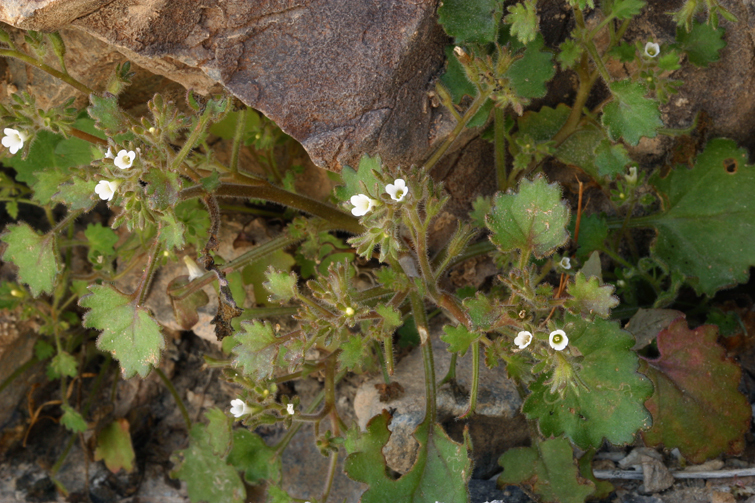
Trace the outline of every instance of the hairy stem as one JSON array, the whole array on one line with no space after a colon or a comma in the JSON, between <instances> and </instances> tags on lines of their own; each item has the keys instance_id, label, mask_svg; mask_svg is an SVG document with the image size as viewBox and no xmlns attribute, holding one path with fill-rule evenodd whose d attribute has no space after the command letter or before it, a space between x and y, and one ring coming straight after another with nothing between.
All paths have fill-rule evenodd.
<instances>
[{"instance_id":1,"label":"hairy stem","mask_svg":"<svg viewBox=\"0 0 755 503\"><path fill-rule=\"evenodd\" d=\"M190 431L192 425L190 417L186 408L178 392L173 384L162 371L159 367L153 367L154 370L169 391L173 397L180 410L186 425L187 431Z\"/></svg>"},{"instance_id":2,"label":"hairy stem","mask_svg":"<svg viewBox=\"0 0 755 503\"><path fill-rule=\"evenodd\" d=\"M424 367L426 392L426 414L424 422L431 425L435 424L437 419L436 386L434 364L432 348L432 344L430 340L427 316L422 297L416 291L410 292L410 300L416 327L420 336Z\"/></svg>"},{"instance_id":3,"label":"hairy stem","mask_svg":"<svg viewBox=\"0 0 755 503\"><path fill-rule=\"evenodd\" d=\"M28 55L18 51L10 49L0 49L0 56L15 58L20 60L45 72L65 82L86 95L94 94L96 92L72 77L68 74L59 71L40 61Z\"/></svg>"},{"instance_id":4,"label":"hairy stem","mask_svg":"<svg viewBox=\"0 0 755 503\"><path fill-rule=\"evenodd\" d=\"M356 218L332 206L302 195L292 193L267 183L263 182L257 185L246 185L223 183L212 193L220 197L238 197L254 199L261 199L291 207L324 219L331 225L330 229L341 229L354 234L361 234L365 230ZM179 194L179 199L184 200L204 196L205 190L200 184L183 190Z\"/></svg>"}]
</instances>

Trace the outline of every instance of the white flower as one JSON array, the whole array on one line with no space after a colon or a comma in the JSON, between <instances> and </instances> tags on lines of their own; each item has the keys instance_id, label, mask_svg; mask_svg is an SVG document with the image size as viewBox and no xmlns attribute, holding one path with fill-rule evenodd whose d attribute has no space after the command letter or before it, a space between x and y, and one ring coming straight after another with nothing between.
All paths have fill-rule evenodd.
<instances>
[{"instance_id":1,"label":"white flower","mask_svg":"<svg viewBox=\"0 0 755 503\"><path fill-rule=\"evenodd\" d=\"M132 165L134 159L136 155L134 151L120 150L114 160L114 164L119 168L123 170L129 169Z\"/></svg>"},{"instance_id":2,"label":"white flower","mask_svg":"<svg viewBox=\"0 0 755 503\"><path fill-rule=\"evenodd\" d=\"M631 166L628 171L628 175L624 175L624 177L627 183L631 185L635 185L637 182L637 167L635 166Z\"/></svg>"},{"instance_id":3,"label":"white flower","mask_svg":"<svg viewBox=\"0 0 755 503\"><path fill-rule=\"evenodd\" d=\"M555 350L560 351L564 349L568 344L568 338L563 330L555 330L550 333L549 342L550 346Z\"/></svg>"},{"instance_id":4,"label":"white flower","mask_svg":"<svg viewBox=\"0 0 755 503\"><path fill-rule=\"evenodd\" d=\"M570 260L571 259L567 257L563 257L559 263L559 266L564 269L567 270L571 268Z\"/></svg>"},{"instance_id":5,"label":"white flower","mask_svg":"<svg viewBox=\"0 0 755 503\"><path fill-rule=\"evenodd\" d=\"M375 201L366 195L364 194L359 194L351 197L350 202L354 207L351 211L353 215L358 217L363 216L370 212L375 205Z\"/></svg>"},{"instance_id":6,"label":"white flower","mask_svg":"<svg viewBox=\"0 0 755 503\"><path fill-rule=\"evenodd\" d=\"M294 405L290 403L288 404L287 405L287 412L289 415L293 415L295 414Z\"/></svg>"},{"instance_id":7,"label":"white flower","mask_svg":"<svg viewBox=\"0 0 755 503\"><path fill-rule=\"evenodd\" d=\"M119 182L115 181L110 181L102 180L98 182L95 188L95 193L99 196L101 200L110 201L112 200L119 186Z\"/></svg>"},{"instance_id":8,"label":"white flower","mask_svg":"<svg viewBox=\"0 0 755 503\"><path fill-rule=\"evenodd\" d=\"M399 178L399 179L394 180L394 184L386 184L386 192L390 195L393 200L400 202L409 192L405 182L403 179Z\"/></svg>"},{"instance_id":9,"label":"white flower","mask_svg":"<svg viewBox=\"0 0 755 503\"><path fill-rule=\"evenodd\" d=\"M531 332L527 331L520 331L513 342L518 346L519 349L523 349L527 347L531 343L533 336Z\"/></svg>"},{"instance_id":10,"label":"white flower","mask_svg":"<svg viewBox=\"0 0 755 503\"><path fill-rule=\"evenodd\" d=\"M658 43L648 42L647 42L645 46L645 55L651 58L655 58L660 52L660 47Z\"/></svg>"},{"instance_id":11,"label":"white flower","mask_svg":"<svg viewBox=\"0 0 755 503\"><path fill-rule=\"evenodd\" d=\"M203 275L205 271L202 270L190 256L186 255L183 259L187 267L189 274L189 282Z\"/></svg>"},{"instance_id":12,"label":"white flower","mask_svg":"<svg viewBox=\"0 0 755 503\"><path fill-rule=\"evenodd\" d=\"M113 159L115 158L111 150L111 147L108 147L107 151L104 155L104 158Z\"/></svg>"},{"instance_id":13,"label":"white flower","mask_svg":"<svg viewBox=\"0 0 755 503\"><path fill-rule=\"evenodd\" d=\"M23 147L24 143L28 138L28 136L26 132L10 128L5 128L4 133L5 135L2 140L2 145L9 149L11 154L15 154Z\"/></svg>"},{"instance_id":14,"label":"white flower","mask_svg":"<svg viewBox=\"0 0 755 503\"><path fill-rule=\"evenodd\" d=\"M231 401L231 407L230 411L233 416L237 418L249 413L249 409L244 401L239 399L235 399Z\"/></svg>"}]
</instances>

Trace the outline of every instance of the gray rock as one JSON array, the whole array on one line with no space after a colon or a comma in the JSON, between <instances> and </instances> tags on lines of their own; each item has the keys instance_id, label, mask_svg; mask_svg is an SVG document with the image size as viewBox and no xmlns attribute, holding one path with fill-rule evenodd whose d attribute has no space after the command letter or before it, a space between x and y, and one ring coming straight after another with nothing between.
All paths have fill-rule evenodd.
<instances>
[{"instance_id":1,"label":"gray rock","mask_svg":"<svg viewBox=\"0 0 755 503\"><path fill-rule=\"evenodd\" d=\"M447 384L438 389L437 398L438 418L452 437L460 441L464 426L469 426L473 447L474 467L473 478L487 478L500 468L497 464L498 457L508 448L525 444L529 438L524 417L520 414L521 400L518 396L514 382L506 377L505 368L500 366L491 370L482 365L476 414L465 420L456 419L466 411L471 380L471 351L457 362L457 385L453 387ZM391 409L393 418L389 427L392 433L383 451L388 467L400 473L406 473L414 463L418 445L412 434L425 417L424 370L421 352L418 347L397 365L392 381L400 383L405 392L402 396L387 403L381 403L375 385L383 382L380 376L364 382L357 391L354 406L359 426L364 430L369 420L385 409ZM431 335L437 380L441 379L449 369L451 357L446 344L439 339L439 330Z\"/></svg>"}]
</instances>

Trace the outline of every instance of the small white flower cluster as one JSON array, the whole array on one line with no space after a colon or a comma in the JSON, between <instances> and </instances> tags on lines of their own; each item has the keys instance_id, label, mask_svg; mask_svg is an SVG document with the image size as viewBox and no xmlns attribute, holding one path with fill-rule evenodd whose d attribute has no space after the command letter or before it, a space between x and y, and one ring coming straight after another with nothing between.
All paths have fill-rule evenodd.
<instances>
[{"instance_id":1,"label":"small white flower cluster","mask_svg":"<svg viewBox=\"0 0 755 503\"><path fill-rule=\"evenodd\" d=\"M371 211L376 206L377 202L365 194L358 194L350 197L350 202L354 207L351 211L354 216L360 217L365 215ZM393 184L387 184L385 189L394 201L401 202L409 192L405 180L400 178L395 180Z\"/></svg>"},{"instance_id":2,"label":"small white flower cluster","mask_svg":"<svg viewBox=\"0 0 755 503\"><path fill-rule=\"evenodd\" d=\"M104 156L104 158L112 159L115 166L122 170L127 170L131 168L136 155L135 151L127 151L124 149L120 150L117 155L114 156L109 146L108 149ZM95 193L99 196L101 200L110 201L112 200L120 184L120 181L114 181L100 180L95 188Z\"/></svg>"},{"instance_id":3,"label":"small white flower cluster","mask_svg":"<svg viewBox=\"0 0 755 503\"><path fill-rule=\"evenodd\" d=\"M565 349L568 344L568 338L563 330L555 330L550 333L549 339L549 343L552 348L558 351ZM520 331L514 341L515 345L521 350L526 348L533 341L533 334L528 331Z\"/></svg>"}]
</instances>

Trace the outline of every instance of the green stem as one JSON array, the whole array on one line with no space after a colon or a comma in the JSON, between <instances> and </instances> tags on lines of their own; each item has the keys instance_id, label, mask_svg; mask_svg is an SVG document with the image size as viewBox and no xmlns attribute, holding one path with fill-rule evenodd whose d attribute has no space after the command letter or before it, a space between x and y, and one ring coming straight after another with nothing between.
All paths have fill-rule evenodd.
<instances>
[{"instance_id":1,"label":"green stem","mask_svg":"<svg viewBox=\"0 0 755 503\"><path fill-rule=\"evenodd\" d=\"M414 227L415 233L415 242L416 252L420 267L421 273L429 294L434 299L439 298L437 283L429 259L429 254L427 242L427 232L426 225L422 224L418 211L416 206L407 212Z\"/></svg>"},{"instance_id":2,"label":"green stem","mask_svg":"<svg viewBox=\"0 0 755 503\"><path fill-rule=\"evenodd\" d=\"M208 124L212 114L211 110L209 108L201 115L197 124L192 132L185 142L181 149L171 163L170 169L173 171L178 171L185 159L195 146Z\"/></svg>"},{"instance_id":3,"label":"green stem","mask_svg":"<svg viewBox=\"0 0 755 503\"><path fill-rule=\"evenodd\" d=\"M186 425L188 431L190 431L192 425L190 417L186 408L178 393L178 392L173 384L162 371L159 367L153 367L154 370L159 377L165 385L173 397L180 410Z\"/></svg>"},{"instance_id":4,"label":"green stem","mask_svg":"<svg viewBox=\"0 0 755 503\"><path fill-rule=\"evenodd\" d=\"M234 133L231 154L230 167L230 171L234 173L238 172L238 166L239 154L242 142L246 124L246 115L247 111L245 107L238 114L236 126Z\"/></svg>"},{"instance_id":5,"label":"green stem","mask_svg":"<svg viewBox=\"0 0 755 503\"><path fill-rule=\"evenodd\" d=\"M322 503L326 503L330 494L333 483L337 469L338 451L333 451L330 455L330 460L327 474L326 478L326 482L324 490L320 500Z\"/></svg>"},{"instance_id":6,"label":"green stem","mask_svg":"<svg viewBox=\"0 0 755 503\"><path fill-rule=\"evenodd\" d=\"M444 142L423 165L429 170L438 162L469 122L479 110L482 105L486 102L492 91L486 91L478 95L457 125Z\"/></svg>"},{"instance_id":7,"label":"green stem","mask_svg":"<svg viewBox=\"0 0 755 503\"><path fill-rule=\"evenodd\" d=\"M386 385L390 383L390 375L389 375L386 363L386 358L383 353L384 353L378 341L373 340L373 346L378 358L380 365L383 378Z\"/></svg>"},{"instance_id":8,"label":"green stem","mask_svg":"<svg viewBox=\"0 0 755 503\"><path fill-rule=\"evenodd\" d=\"M438 388L443 385L456 379L456 365L458 356L458 352L454 352L451 356L450 365L448 370L446 374L443 378L437 385Z\"/></svg>"},{"instance_id":9,"label":"green stem","mask_svg":"<svg viewBox=\"0 0 755 503\"><path fill-rule=\"evenodd\" d=\"M477 404L479 386L480 366L480 341L477 340L472 343L472 381L470 393L470 398L468 410L461 416L462 419L475 413Z\"/></svg>"},{"instance_id":10,"label":"green stem","mask_svg":"<svg viewBox=\"0 0 755 503\"><path fill-rule=\"evenodd\" d=\"M393 375L395 366L394 360L394 356L393 341L392 334L390 334L384 339L385 363L388 375ZM391 382L389 378L386 382L387 383Z\"/></svg>"},{"instance_id":11,"label":"green stem","mask_svg":"<svg viewBox=\"0 0 755 503\"><path fill-rule=\"evenodd\" d=\"M158 267L160 253L162 248L162 244L159 239L159 233L156 238L151 251L148 257L148 261L138 289L134 294L134 298L137 298L137 307L143 305L149 292L151 284Z\"/></svg>"},{"instance_id":12,"label":"green stem","mask_svg":"<svg viewBox=\"0 0 755 503\"><path fill-rule=\"evenodd\" d=\"M571 112L567 120L562 127L553 138L554 146L557 147L567 139L576 129L582 117L582 111L589 97L591 91L598 77L598 72L591 73L589 72L586 55L584 55L581 64L577 71L580 83Z\"/></svg>"},{"instance_id":13,"label":"green stem","mask_svg":"<svg viewBox=\"0 0 755 503\"><path fill-rule=\"evenodd\" d=\"M0 198L0 202L14 202L18 204L25 204L41 208L45 208L45 206L28 200L17 199L13 198Z\"/></svg>"},{"instance_id":14,"label":"green stem","mask_svg":"<svg viewBox=\"0 0 755 503\"><path fill-rule=\"evenodd\" d=\"M424 422L430 425L434 425L437 419L436 386L432 346L430 339L426 312L422 298L415 290L409 294L416 327L421 339L421 347L423 358L425 376L426 394L426 414Z\"/></svg>"},{"instance_id":15,"label":"green stem","mask_svg":"<svg viewBox=\"0 0 755 503\"><path fill-rule=\"evenodd\" d=\"M499 191L505 192L508 188L508 180L506 164L505 113L505 109L498 107L494 107L494 137L495 161L497 180L497 186Z\"/></svg>"},{"instance_id":16,"label":"green stem","mask_svg":"<svg viewBox=\"0 0 755 503\"><path fill-rule=\"evenodd\" d=\"M212 193L220 197L236 197L256 199L261 199L297 209L324 219L329 223L332 229L340 229L355 234L362 234L365 230L356 218L332 206L302 195L292 193L264 182L257 185L246 185L223 183ZM200 184L183 190L179 194L179 199L184 200L205 196L205 190Z\"/></svg>"},{"instance_id":17,"label":"green stem","mask_svg":"<svg viewBox=\"0 0 755 503\"><path fill-rule=\"evenodd\" d=\"M0 56L16 58L49 74L65 82L86 95L90 95L96 92L85 85L67 74L59 71L32 57L21 52L10 49L0 49Z\"/></svg>"}]
</instances>

